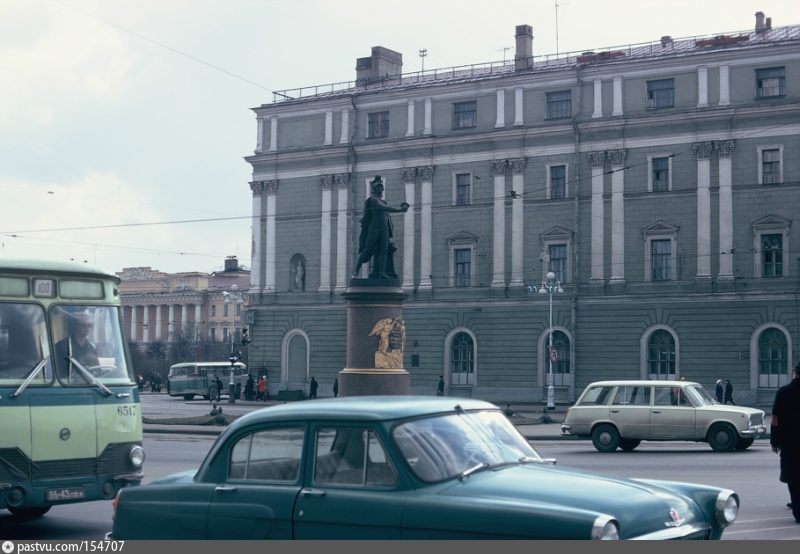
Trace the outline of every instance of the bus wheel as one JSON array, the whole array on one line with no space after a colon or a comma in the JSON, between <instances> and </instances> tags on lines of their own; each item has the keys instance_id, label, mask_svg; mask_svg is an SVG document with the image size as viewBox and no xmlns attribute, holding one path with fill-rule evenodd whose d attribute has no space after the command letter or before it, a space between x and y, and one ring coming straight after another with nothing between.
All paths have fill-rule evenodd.
<instances>
[{"instance_id":1,"label":"bus wheel","mask_svg":"<svg viewBox=\"0 0 800 554\"><path fill-rule=\"evenodd\" d=\"M8 507L8 509L17 519L34 519L42 516L50 510L51 506L46 506L42 507Z\"/></svg>"},{"instance_id":2,"label":"bus wheel","mask_svg":"<svg viewBox=\"0 0 800 554\"><path fill-rule=\"evenodd\" d=\"M184 400L188 401L193 400L193 399L195 395L193 394L184 394L183 396Z\"/></svg>"}]
</instances>

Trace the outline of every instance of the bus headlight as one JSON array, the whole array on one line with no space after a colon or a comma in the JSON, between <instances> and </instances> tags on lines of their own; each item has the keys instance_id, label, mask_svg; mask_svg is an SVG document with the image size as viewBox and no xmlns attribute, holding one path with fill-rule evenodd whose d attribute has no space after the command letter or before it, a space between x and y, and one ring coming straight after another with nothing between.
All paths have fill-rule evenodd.
<instances>
[{"instance_id":1,"label":"bus headlight","mask_svg":"<svg viewBox=\"0 0 800 554\"><path fill-rule=\"evenodd\" d=\"M137 469L141 468L144 462L145 458L145 453L143 448L139 445L133 445L130 449L128 454L130 463L133 467Z\"/></svg>"},{"instance_id":2,"label":"bus headlight","mask_svg":"<svg viewBox=\"0 0 800 554\"><path fill-rule=\"evenodd\" d=\"M719 525L724 527L730 525L736 518L738 514L739 504L739 500L737 495L732 491L726 490L719 493L715 506L715 511L716 519Z\"/></svg>"}]
</instances>

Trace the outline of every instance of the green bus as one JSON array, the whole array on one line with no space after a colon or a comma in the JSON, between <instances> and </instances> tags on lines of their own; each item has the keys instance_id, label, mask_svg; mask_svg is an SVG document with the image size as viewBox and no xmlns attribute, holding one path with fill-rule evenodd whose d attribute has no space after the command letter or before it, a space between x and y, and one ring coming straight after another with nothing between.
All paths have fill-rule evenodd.
<instances>
[{"instance_id":1,"label":"green bus","mask_svg":"<svg viewBox=\"0 0 800 554\"><path fill-rule=\"evenodd\" d=\"M173 397L182 397L186 400L191 400L196 396L200 396L206 400L212 400L217 399L217 388L215 384L215 377L219 377L222 384L222 395L229 395L231 362L190 362L175 364L170 367L167 383L168 394ZM233 378L236 398L240 398L249 376L245 364L237 361L233 366L234 373Z\"/></svg>"},{"instance_id":2,"label":"green bus","mask_svg":"<svg viewBox=\"0 0 800 554\"><path fill-rule=\"evenodd\" d=\"M122 330L118 278L109 272L81 263L15 259L0 259L0 509L6 508L19 518L40 517L54 505L113 498L122 487L138 485L143 477L142 420L139 395Z\"/></svg>"}]
</instances>

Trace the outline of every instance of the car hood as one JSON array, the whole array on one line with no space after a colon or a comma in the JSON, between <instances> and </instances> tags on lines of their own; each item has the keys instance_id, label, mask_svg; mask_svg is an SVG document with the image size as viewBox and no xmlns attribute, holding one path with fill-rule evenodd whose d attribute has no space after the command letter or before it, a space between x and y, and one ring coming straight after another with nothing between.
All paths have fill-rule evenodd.
<instances>
[{"instance_id":1,"label":"car hood","mask_svg":"<svg viewBox=\"0 0 800 554\"><path fill-rule=\"evenodd\" d=\"M760 409L743 406L719 404L708 404L703 406L698 407L697 410L730 414L744 414L749 415L764 414L765 412Z\"/></svg>"},{"instance_id":2,"label":"car hood","mask_svg":"<svg viewBox=\"0 0 800 554\"><path fill-rule=\"evenodd\" d=\"M621 538L629 538L664 530L676 526L671 511L676 511L682 525L706 521L700 508L692 499L661 486L657 481L644 482L546 465L526 464L479 472L455 482L451 486L439 492L443 495L500 500L507 500L541 506L546 509L556 507L563 510L575 510L609 515L619 522Z\"/></svg>"}]
</instances>

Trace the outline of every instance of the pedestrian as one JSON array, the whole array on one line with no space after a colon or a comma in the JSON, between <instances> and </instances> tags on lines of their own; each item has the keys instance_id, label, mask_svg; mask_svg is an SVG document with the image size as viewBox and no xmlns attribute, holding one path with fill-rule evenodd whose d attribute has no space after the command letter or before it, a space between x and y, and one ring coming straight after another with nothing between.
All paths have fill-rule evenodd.
<instances>
[{"instance_id":1,"label":"pedestrian","mask_svg":"<svg viewBox=\"0 0 800 554\"><path fill-rule=\"evenodd\" d=\"M733 400L733 388L730 380L726 380L724 399L724 404L728 404L735 405L735 403Z\"/></svg>"},{"instance_id":2,"label":"pedestrian","mask_svg":"<svg viewBox=\"0 0 800 554\"><path fill-rule=\"evenodd\" d=\"M255 383L252 377L252 375L248 374L248 378L246 382L244 392L245 396L245 400L249 401L253 400Z\"/></svg>"},{"instance_id":3,"label":"pedestrian","mask_svg":"<svg viewBox=\"0 0 800 554\"><path fill-rule=\"evenodd\" d=\"M444 383L443 376L440 376L438 382L436 395L439 396L444 396Z\"/></svg>"},{"instance_id":4,"label":"pedestrian","mask_svg":"<svg viewBox=\"0 0 800 554\"><path fill-rule=\"evenodd\" d=\"M722 402L723 404L724 394L724 389L721 378L716 381L715 393L717 402L721 404Z\"/></svg>"},{"instance_id":5,"label":"pedestrian","mask_svg":"<svg viewBox=\"0 0 800 554\"><path fill-rule=\"evenodd\" d=\"M264 402L270 400L269 387L269 385L268 380L266 375L264 375L263 378L263 387L264 389L263 394L263 398Z\"/></svg>"},{"instance_id":6,"label":"pedestrian","mask_svg":"<svg viewBox=\"0 0 800 554\"><path fill-rule=\"evenodd\" d=\"M788 384L780 388L776 394L772 408L770 436L770 442L773 452L780 454L780 481L786 483L789 491L791 509L796 522L800 524L800 361L794 368L793 380Z\"/></svg>"},{"instance_id":7,"label":"pedestrian","mask_svg":"<svg viewBox=\"0 0 800 554\"><path fill-rule=\"evenodd\" d=\"M339 388L338 379L339 378L335 378L333 384L333 395L334 397L338 397Z\"/></svg>"},{"instance_id":8,"label":"pedestrian","mask_svg":"<svg viewBox=\"0 0 800 554\"><path fill-rule=\"evenodd\" d=\"M221 393L223 386L223 385L220 379L216 374L214 378L214 383L216 387L217 391L216 399L218 402L221 398Z\"/></svg>"},{"instance_id":9,"label":"pedestrian","mask_svg":"<svg viewBox=\"0 0 800 554\"><path fill-rule=\"evenodd\" d=\"M318 383L315 378L316 377L311 377L310 385L310 389L309 398L317 398Z\"/></svg>"},{"instance_id":10,"label":"pedestrian","mask_svg":"<svg viewBox=\"0 0 800 554\"><path fill-rule=\"evenodd\" d=\"M265 378L263 375L259 377L257 385L257 394L256 401L265 401L266 395L266 383Z\"/></svg>"}]
</instances>

